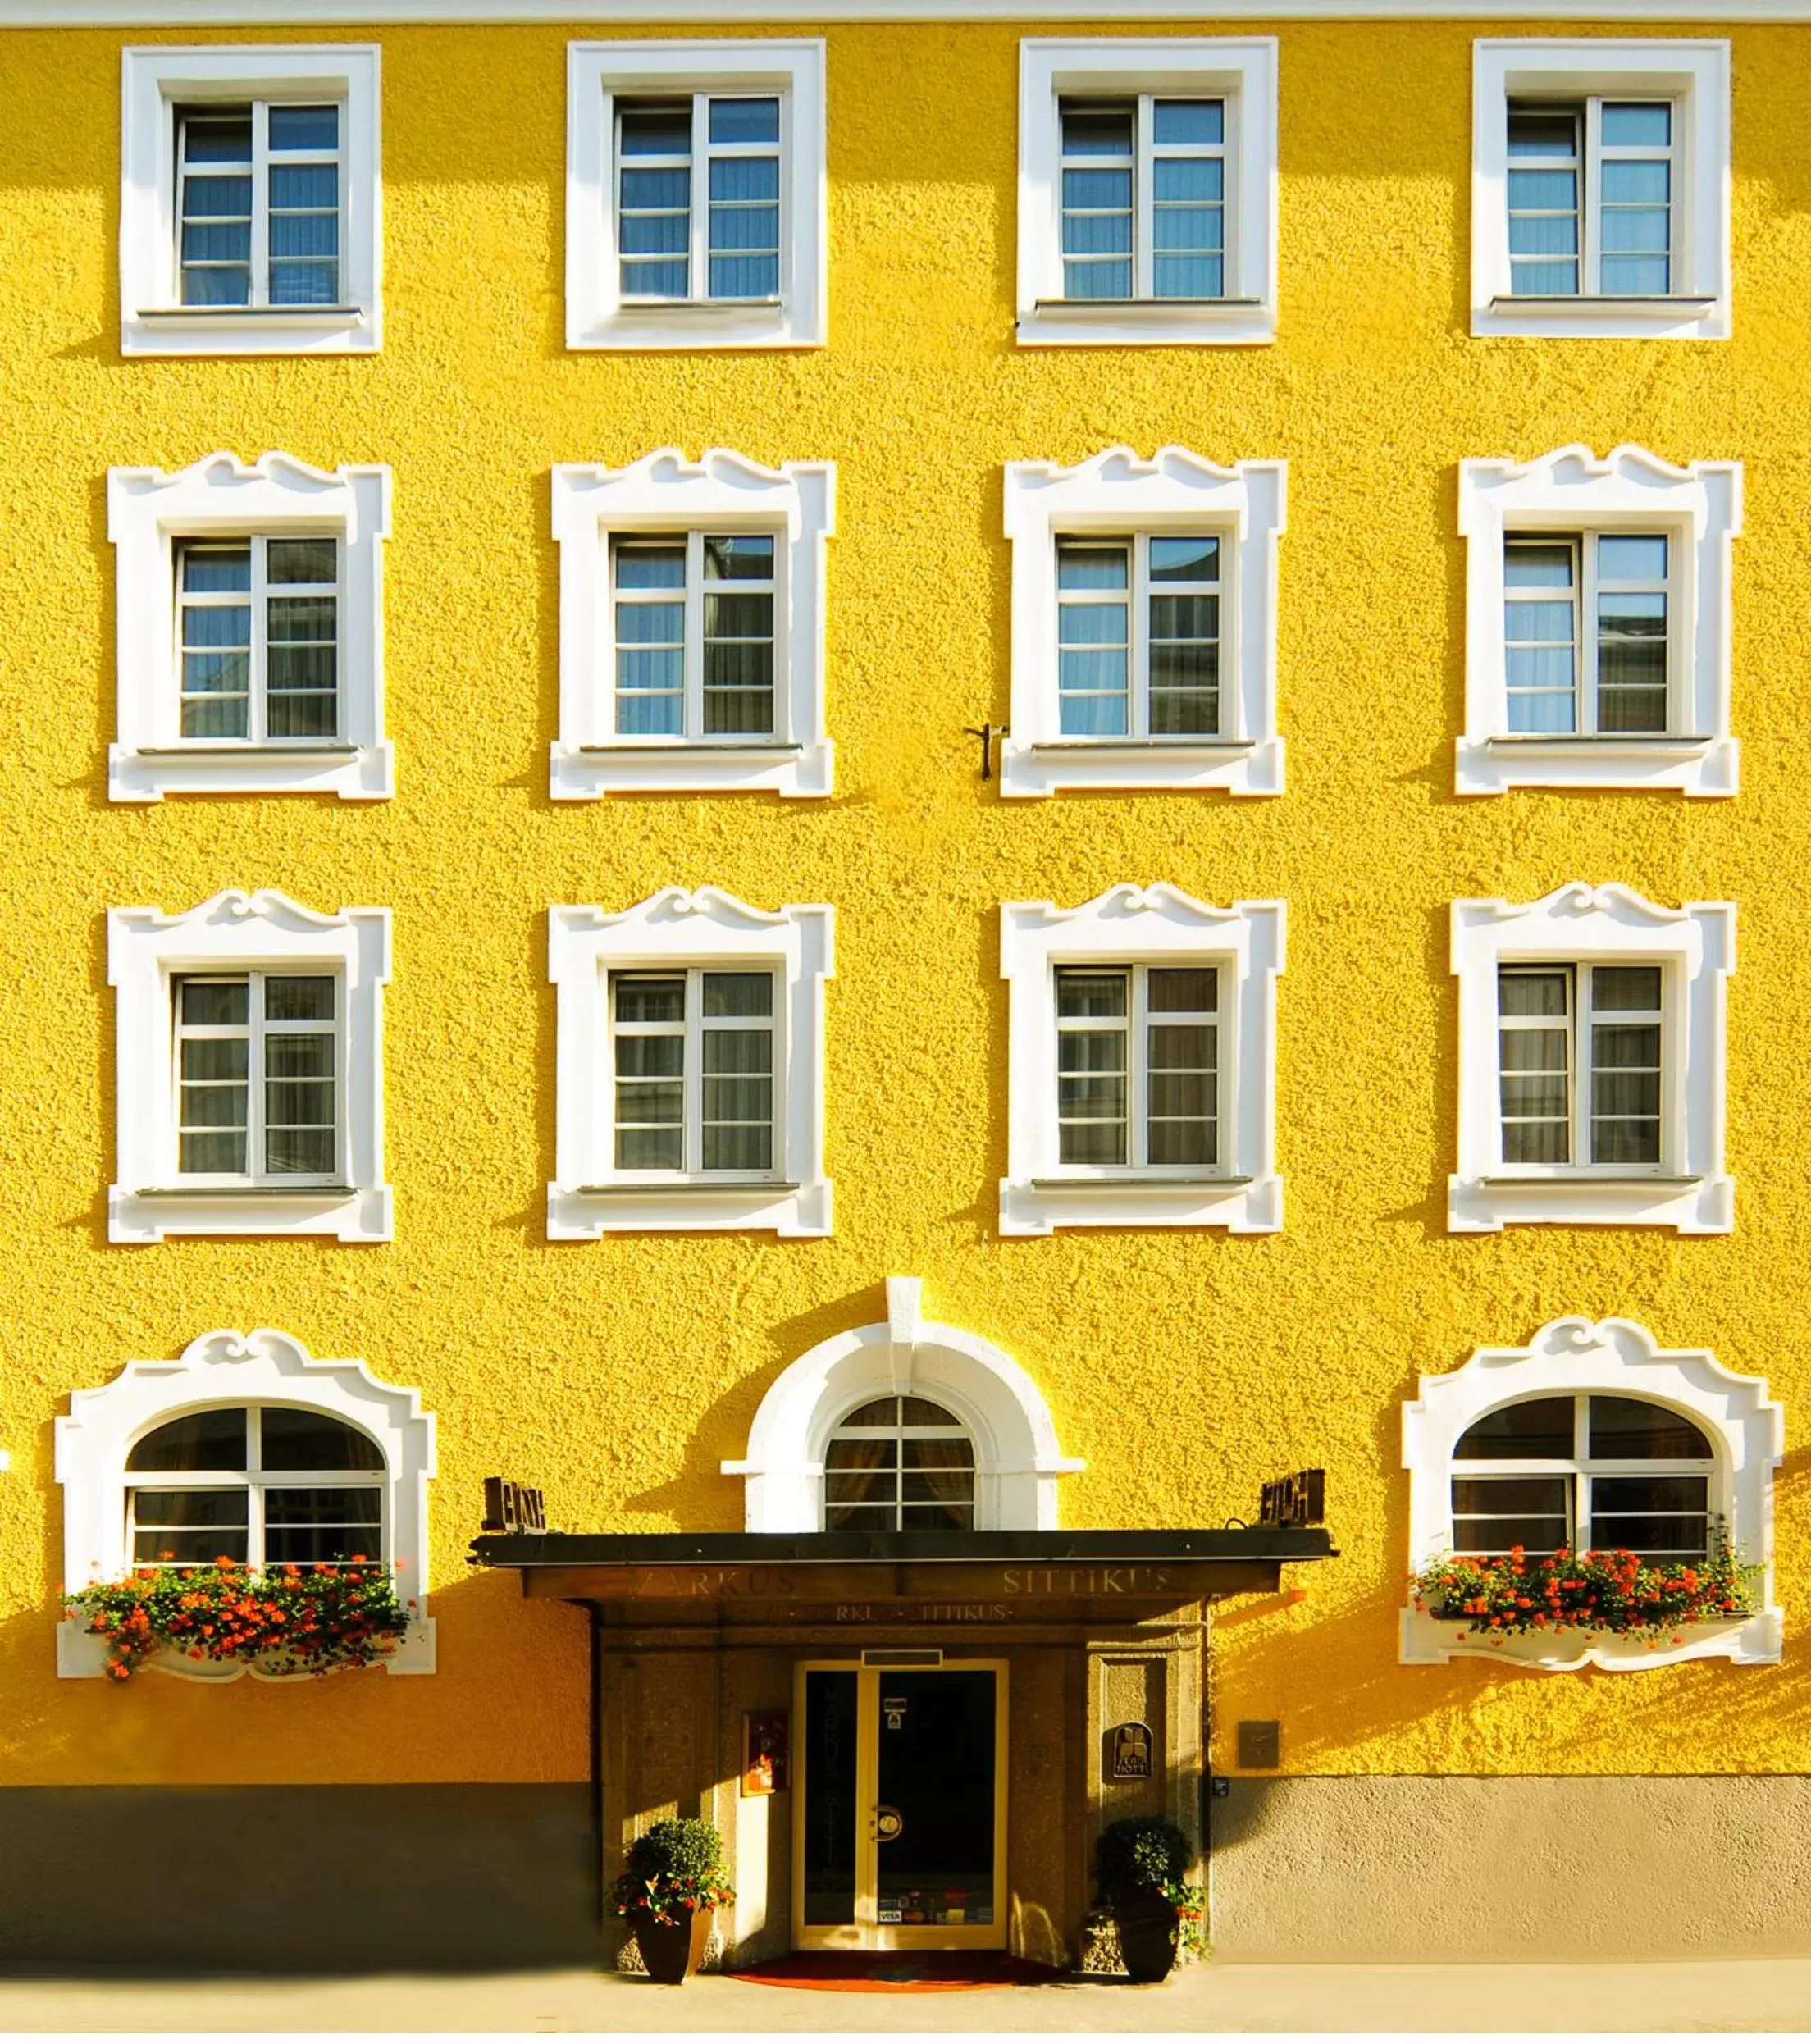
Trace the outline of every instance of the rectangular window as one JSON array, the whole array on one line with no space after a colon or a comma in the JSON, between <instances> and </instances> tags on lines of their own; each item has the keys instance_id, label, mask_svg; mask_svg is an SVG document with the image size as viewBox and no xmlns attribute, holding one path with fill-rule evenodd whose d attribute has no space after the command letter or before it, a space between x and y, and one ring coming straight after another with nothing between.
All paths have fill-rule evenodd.
<instances>
[{"instance_id":1,"label":"rectangular window","mask_svg":"<svg viewBox=\"0 0 1811 2044\"><path fill-rule=\"evenodd\" d=\"M341 111L338 105L253 103L187 105L176 108L178 265L183 305L240 307L335 307L340 303Z\"/></svg>"},{"instance_id":2,"label":"rectangular window","mask_svg":"<svg viewBox=\"0 0 1811 2044\"><path fill-rule=\"evenodd\" d=\"M1061 966L1056 969L1059 1162L1065 1166L1168 1170L1212 1170L1219 1159L1219 970L1213 965L1160 966Z\"/></svg>"},{"instance_id":3,"label":"rectangular window","mask_svg":"<svg viewBox=\"0 0 1811 2044\"><path fill-rule=\"evenodd\" d=\"M1511 102L1508 112L1508 198L1512 296L1665 298L1673 290L1676 113L1673 102L1589 98L1581 103Z\"/></svg>"},{"instance_id":4,"label":"rectangular window","mask_svg":"<svg viewBox=\"0 0 1811 2044\"><path fill-rule=\"evenodd\" d=\"M185 739L266 743L333 738L339 728L339 541L331 537L253 537L180 541L176 547L181 736Z\"/></svg>"},{"instance_id":5,"label":"rectangular window","mask_svg":"<svg viewBox=\"0 0 1811 2044\"><path fill-rule=\"evenodd\" d=\"M1221 541L1217 536L1143 534L1127 537L1060 536L1057 540L1059 728L1063 737L1213 737L1220 732Z\"/></svg>"},{"instance_id":6,"label":"rectangular window","mask_svg":"<svg viewBox=\"0 0 1811 2044\"><path fill-rule=\"evenodd\" d=\"M332 1179L339 1162L337 989L334 975L253 972L233 976L189 975L177 979L174 989L179 1170L182 1175L267 1181Z\"/></svg>"},{"instance_id":7,"label":"rectangular window","mask_svg":"<svg viewBox=\"0 0 1811 2044\"><path fill-rule=\"evenodd\" d=\"M1225 295L1227 105L1222 98L1166 98L1144 94L1120 102L1064 98L1059 102L1061 251L1064 295L1077 300L1219 300Z\"/></svg>"},{"instance_id":8,"label":"rectangular window","mask_svg":"<svg viewBox=\"0 0 1811 2044\"><path fill-rule=\"evenodd\" d=\"M615 125L620 293L626 303L769 303L780 296L781 116L778 96L699 94L677 98L618 102Z\"/></svg>"},{"instance_id":9,"label":"rectangular window","mask_svg":"<svg viewBox=\"0 0 1811 2044\"><path fill-rule=\"evenodd\" d=\"M775 659L778 540L769 534L691 533L614 538L609 549L615 636L616 731L621 737L692 739L770 738L776 726Z\"/></svg>"},{"instance_id":10,"label":"rectangular window","mask_svg":"<svg viewBox=\"0 0 1811 2044\"><path fill-rule=\"evenodd\" d=\"M1659 1166L1663 1156L1662 1095L1663 969L1658 965L1504 965L1499 971L1499 1093L1503 1161L1506 1166L1568 1166L1584 1160L1594 1166L1646 1168Z\"/></svg>"},{"instance_id":11,"label":"rectangular window","mask_svg":"<svg viewBox=\"0 0 1811 2044\"><path fill-rule=\"evenodd\" d=\"M1602 736L1664 732L1669 728L1672 539L1664 534L1508 535L1504 542L1505 682L1509 733Z\"/></svg>"},{"instance_id":12,"label":"rectangular window","mask_svg":"<svg viewBox=\"0 0 1811 2044\"><path fill-rule=\"evenodd\" d=\"M614 1057L614 1161L618 1172L769 1174L773 1169L775 1111L774 974L766 971L723 971L693 968L669 971L621 971L609 975Z\"/></svg>"}]
</instances>

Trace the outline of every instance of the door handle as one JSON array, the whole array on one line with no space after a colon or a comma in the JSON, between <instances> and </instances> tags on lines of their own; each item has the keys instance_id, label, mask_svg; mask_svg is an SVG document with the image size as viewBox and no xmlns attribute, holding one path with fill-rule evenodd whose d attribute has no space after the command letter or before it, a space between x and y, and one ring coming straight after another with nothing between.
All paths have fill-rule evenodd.
<instances>
[{"instance_id":1,"label":"door handle","mask_svg":"<svg viewBox=\"0 0 1811 2044\"><path fill-rule=\"evenodd\" d=\"M903 1832L903 1818L899 1810L892 1806L880 1805L874 1811L874 1837L880 1843L891 1842L897 1839Z\"/></svg>"}]
</instances>

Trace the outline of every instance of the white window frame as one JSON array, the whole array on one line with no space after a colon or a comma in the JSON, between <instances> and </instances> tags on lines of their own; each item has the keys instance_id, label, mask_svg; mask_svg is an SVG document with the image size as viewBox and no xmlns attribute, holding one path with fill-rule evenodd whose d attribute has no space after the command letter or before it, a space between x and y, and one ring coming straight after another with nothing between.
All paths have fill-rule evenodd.
<instances>
[{"instance_id":1,"label":"white window frame","mask_svg":"<svg viewBox=\"0 0 1811 2044\"><path fill-rule=\"evenodd\" d=\"M1000 1227L1006 1235L1046 1234L1058 1228L1100 1226L1225 1226L1235 1234L1275 1232L1282 1227L1282 1184L1275 1158L1275 979L1284 966L1284 906L1280 901L1241 901L1222 910L1162 883L1147 888L1123 884L1073 910L1044 902L1006 903L1001 909L1001 969L1009 992L1007 1175L1000 1186ZM1066 1166L1058 1161L1056 970L1058 965L1213 965L1219 969L1220 1114L1216 1166L1183 1169Z\"/></svg>"},{"instance_id":2,"label":"white window frame","mask_svg":"<svg viewBox=\"0 0 1811 2044\"><path fill-rule=\"evenodd\" d=\"M1735 905L1690 901L1677 910L1663 907L1621 886L1573 883L1532 903L1465 899L1451 906L1451 966L1459 982L1458 1168L1448 1181L1448 1228L1454 1232L1494 1232L1521 1222L1672 1227L1682 1234L1727 1234L1733 1228L1734 1181L1724 1169L1725 980L1734 969ZM1505 1166L1501 1160L1497 973L1503 965L1654 964L1663 969L1663 1154L1658 1166Z\"/></svg>"},{"instance_id":3,"label":"white window frame","mask_svg":"<svg viewBox=\"0 0 1811 2044\"><path fill-rule=\"evenodd\" d=\"M1739 788L1740 743L1731 732L1732 544L1743 528L1742 464L1701 461L1678 468L1637 446L1621 445L1603 459L1574 444L1529 462L1475 459L1459 463L1458 528L1467 544L1466 724L1456 744L1455 792L1493 796L1518 787L1673 790L1689 796L1731 796ZM1506 682L1504 545L1508 536L1580 537L1663 533L1669 539L1669 729L1665 734L1509 734Z\"/></svg>"},{"instance_id":4,"label":"white window frame","mask_svg":"<svg viewBox=\"0 0 1811 2044\"><path fill-rule=\"evenodd\" d=\"M1730 45L1718 39L1480 39L1474 43L1471 331L1475 335L1723 340L1731 333ZM1664 298L1544 297L1519 300L1513 296L1508 242L1507 112L1511 101L1543 99L1576 103L1599 98L1674 101L1673 291Z\"/></svg>"},{"instance_id":5,"label":"white window frame","mask_svg":"<svg viewBox=\"0 0 1811 2044\"><path fill-rule=\"evenodd\" d=\"M1480 1348L1455 1371L1420 1376L1417 1398L1402 1408L1403 1463L1409 1476L1409 1562L1418 1572L1453 1552L1452 1472L1456 1445L1475 1421L1503 1406L1534 1397L1594 1394L1649 1401L1687 1416L1712 1442L1716 1466L1710 1485L1711 1506L1739 1559L1763 1568L1755 1613L1692 1627L1676 1645L1670 1635L1658 1645L1602 1632L1589 1643L1582 1628L1489 1638L1407 1605L1401 1617L1399 1658L1406 1664L1438 1664L1470 1657L1510 1661L1558 1673L1590 1666L1608 1670L1648 1668L1694 1658L1718 1658L1744 1663L1772 1663L1781 1659L1784 1616L1772 1599L1772 1481L1783 1454L1783 1408L1769 1398L1767 1380L1731 1372L1708 1349L1662 1349L1645 1328L1627 1320L1569 1317L1549 1322L1525 1348Z\"/></svg>"},{"instance_id":6,"label":"white window frame","mask_svg":"<svg viewBox=\"0 0 1811 2044\"><path fill-rule=\"evenodd\" d=\"M130 1361L106 1385L71 1393L69 1414L55 1421L55 1474L63 1494L64 1584L70 1591L122 1578L133 1566L126 1526L127 1458L135 1444L157 1427L198 1409L262 1403L303 1408L330 1415L376 1441L385 1458L381 1485L386 1554L401 1599L415 1606L413 1622L399 1649L378 1663L390 1674L432 1674L436 1667L436 1622L429 1614L427 1483L436 1475L436 1419L422 1410L419 1390L385 1383L360 1360L317 1359L292 1335L263 1327L249 1333L221 1329L194 1339L176 1360ZM57 1629L57 1672L63 1678L102 1677L107 1661L107 1642L66 1618ZM233 1681L249 1672L262 1680L307 1678L266 1677L242 1663L193 1663L180 1656L159 1655L147 1665L160 1672L199 1681Z\"/></svg>"},{"instance_id":7,"label":"white window frame","mask_svg":"<svg viewBox=\"0 0 1811 2044\"><path fill-rule=\"evenodd\" d=\"M349 466L328 472L274 451L249 466L221 451L177 471L120 468L107 472L108 534L115 550L116 632L116 737L108 752L110 800L153 803L171 794L331 793L350 801L386 800L395 793L395 750L384 734L383 561L390 528L390 472L386 466ZM186 740L181 736L177 550L185 539L331 536L340 551L338 732L334 739Z\"/></svg>"},{"instance_id":8,"label":"white window frame","mask_svg":"<svg viewBox=\"0 0 1811 2044\"><path fill-rule=\"evenodd\" d=\"M333 1044L333 1092L335 1157L343 1157L346 1145L345 1113L346 1034L345 1004L336 974L313 972L303 976L329 980L334 989L332 1018L326 1022L271 1021L267 1014L267 983L272 977L294 977L293 970L269 971L255 965L230 972L182 972L172 977L172 1099L176 1102L179 1159L180 1148L184 1044L188 1042L244 1039L247 1045L247 1170L242 1173L179 1170L178 1183L185 1192L208 1187L231 1191L256 1188L311 1188L336 1184L345 1175L342 1168L313 1173L271 1173L263 1161L267 1153L269 1134L267 1110L268 1047L272 1038L299 1034L331 1036ZM245 984L249 1020L244 1025L188 1024L183 1015L183 989L194 984Z\"/></svg>"},{"instance_id":9,"label":"white window frame","mask_svg":"<svg viewBox=\"0 0 1811 2044\"><path fill-rule=\"evenodd\" d=\"M550 751L550 792L554 800L595 800L609 794L769 792L784 797L822 797L833 792L835 752L825 724L826 544L835 531L835 465L792 462L773 469L725 449L711 449L695 463L667 447L617 470L599 465L561 464L552 470L552 527L560 559L560 724ZM611 605L611 539L621 536L741 531L775 536L774 732L767 738L622 737L614 729L615 623Z\"/></svg>"},{"instance_id":10,"label":"white window frame","mask_svg":"<svg viewBox=\"0 0 1811 2044\"><path fill-rule=\"evenodd\" d=\"M371 354L381 347L380 48L375 44L130 47L122 51L122 173L120 224L121 347L126 356ZM176 257L176 107L211 102L337 103L341 110L340 303L340 306L201 308L180 303Z\"/></svg>"},{"instance_id":11,"label":"white window frame","mask_svg":"<svg viewBox=\"0 0 1811 2044\"><path fill-rule=\"evenodd\" d=\"M108 979L116 990L118 1179L108 1190L110 1241L155 1243L168 1235L326 1235L344 1242L385 1241L393 1238L392 1190L382 1179L382 988L390 976L390 912L382 908L351 908L322 915L271 890L225 892L174 916L153 907L108 911ZM229 1181L183 1176L176 1166L173 983L183 976L239 974L247 970L335 974L339 983L335 1027L342 1043L339 1110L341 1182Z\"/></svg>"},{"instance_id":12,"label":"white window frame","mask_svg":"<svg viewBox=\"0 0 1811 2044\"><path fill-rule=\"evenodd\" d=\"M1226 468L1179 446L1164 446L1149 461L1120 445L1069 468L1043 462L1011 462L1004 469L1005 532L1012 546L1011 690L1009 731L1001 743L1001 793L1006 797L1042 797L1070 790L1223 789L1230 795L1275 795L1284 789L1284 745L1277 727L1278 542L1286 527L1287 463L1248 460ZM1211 737L1065 737L1060 722L1056 544L1059 536L1186 534L1211 533L1221 541L1220 734Z\"/></svg>"},{"instance_id":13,"label":"white window frame","mask_svg":"<svg viewBox=\"0 0 1811 2044\"><path fill-rule=\"evenodd\" d=\"M825 44L822 39L709 41L679 38L655 42L572 42L568 45L568 139L566 222L566 346L574 349L819 348L828 340L828 180L825 144ZM781 288L778 303L626 301L621 295L616 243L615 100L683 96L701 93L780 97ZM700 203L695 163L693 203Z\"/></svg>"},{"instance_id":14,"label":"white window frame","mask_svg":"<svg viewBox=\"0 0 1811 2044\"><path fill-rule=\"evenodd\" d=\"M1258 344L1275 340L1278 300L1277 39L1252 37L1230 39L1024 39L1020 48L1017 339L1020 344L1098 345ZM1061 236L1061 99L1070 98L1135 98L1147 94L1170 98L1222 98L1226 103L1225 298L1217 302L1156 299L1074 301L1064 299Z\"/></svg>"},{"instance_id":15,"label":"white window frame","mask_svg":"<svg viewBox=\"0 0 1811 2044\"><path fill-rule=\"evenodd\" d=\"M668 887L623 912L563 904L549 910L550 976L557 993L555 1179L548 1188L548 1233L553 1240L591 1240L614 1233L762 1230L791 1238L832 1233L833 1189L824 1169L824 983L833 974L833 910L824 905L787 905L773 913L755 909L718 889ZM609 974L623 970L674 970L682 966L734 971L770 970L774 973L774 1166L769 1174L678 1174L618 1170L614 1165Z\"/></svg>"}]
</instances>

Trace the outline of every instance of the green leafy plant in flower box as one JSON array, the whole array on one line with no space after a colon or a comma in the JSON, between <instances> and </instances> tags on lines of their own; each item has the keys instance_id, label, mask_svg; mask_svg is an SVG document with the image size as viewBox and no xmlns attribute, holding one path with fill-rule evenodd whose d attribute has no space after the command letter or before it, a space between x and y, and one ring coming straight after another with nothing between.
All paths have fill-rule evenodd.
<instances>
[{"instance_id":1,"label":"green leafy plant in flower box","mask_svg":"<svg viewBox=\"0 0 1811 2044\"><path fill-rule=\"evenodd\" d=\"M1577 1631L1635 1638L1649 1645L1683 1644L1682 1627L1736 1620L1754 1613L1760 1568L1742 1563L1721 1538L1708 1557L1700 1561L1651 1563L1626 1549L1557 1550L1549 1555L1530 1557L1519 1546L1504 1556L1453 1556L1430 1566L1409 1578L1416 1607L1443 1622L1457 1623L1465 1634L1485 1636Z\"/></svg>"},{"instance_id":2,"label":"green leafy plant in flower box","mask_svg":"<svg viewBox=\"0 0 1811 2044\"><path fill-rule=\"evenodd\" d=\"M107 1643L107 1675L122 1682L145 1662L162 1654L202 1663L252 1663L269 1675L319 1674L378 1663L395 1651L409 1629L411 1608L399 1600L390 1570L356 1555L345 1563L304 1567L291 1563L254 1569L223 1556L211 1564L159 1564L72 1593L67 1599L69 1615Z\"/></svg>"}]
</instances>

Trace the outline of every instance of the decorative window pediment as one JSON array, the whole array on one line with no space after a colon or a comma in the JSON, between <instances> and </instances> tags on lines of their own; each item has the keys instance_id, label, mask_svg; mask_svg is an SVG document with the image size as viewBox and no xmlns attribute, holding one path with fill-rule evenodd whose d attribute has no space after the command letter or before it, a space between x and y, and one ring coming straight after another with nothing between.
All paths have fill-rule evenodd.
<instances>
[{"instance_id":1,"label":"decorative window pediment","mask_svg":"<svg viewBox=\"0 0 1811 2044\"><path fill-rule=\"evenodd\" d=\"M1001 746L1001 787L1004 796L1047 796L1065 789L1224 788L1231 794L1276 794L1283 790L1284 746L1276 728L1277 544L1285 523L1286 463L1250 461L1225 468L1172 445L1147 460L1118 446L1069 468L1042 462L1008 463L1005 480L1006 535L1013 544L1012 686L1010 730Z\"/></svg>"},{"instance_id":2,"label":"decorative window pediment","mask_svg":"<svg viewBox=\"0 0 1811 2044\"><path fill-rule=\"evenodd\" d=\"M553 531L560 549L560 732L552 750L550 793L557 799L584 800L609 793L769 791L787 796L828 796L833 786L833 750L825 726L825 545L834 528L834 468L829 463L788 463L775 470L720 448L693 462L666 448L621 468L565 464L553 470Z\"/></svg>"},{"instance_id":3,"label":"decorative window pediment","mask_svg":"<svg viewBox=\"0 0 1811 2044\"><path fill-rule=\"evenodd\" d=\"M1449 1227L1457 1232L1494 1231L1517 1222L1670 1226L1685 1234L1727 1233L1733 1225L1734 1180L1724 1170L1725 980L1734 967L1735 905L1722 902L1664 908L1621 886L1572 883L1527 905L1489 899L1452 905L1452 968L1459 982L1458 1170L1449 1179Z\"/></svg>"},{"instance_id":4,"label":"decorative window pediment","mask_svg":"<svg viewBox=\"0 0 1811 2044\"><path fill-rule=\"evenodd\" d=\"M391 1194L382 1170L381 990L390 974L390 911L373 907L319 914L274 891L226 891L181 915L139 907L108 911L108 975L116 992L119 1179L109 1190L109 1239L156 1243L169 1234L331 1235L342 1241L389 1240L393 1232Z\"/></svg>"},{"instance_id":5,"label":"decorative window pediment","mask_svg":"<svg viewBox=\"0 0 1811 2044\"><path fill-rule=\"evenodd\" d=\"M315 1358L292 1336L267 1328L245 1334L223 1329L198 1338L175 1360L132 1361L107 1385L71 1394L70 1414L56 1421L56 1477L63 1491L65 1587L71 1591L121 1577L131 1567L128 1460L136 1444L177 1417L215 1408L277 1408L329 1415L376 1446L382 1466L363 1479L374 1483L380 1505L381 1557L395 1572L399 1597L417 1604L417 1620L399 1651L381 1663L393 1674L431 1673L435 1667L435 1622L427 1616L427 1483L436 1474L435 1420L422 1411L418 1391L381 1382L362 1361ZM66 1677L101 1676L106 1662L105 1642L66 1620L58 1636L58 1672ZM153 1667L198 1679L232 1680L246 1671L239 1663L189 1663L160 1655Z\"/></svg>"},{"instance_id":6,"label":"decorative window pediment","mask_svg":"<svg viewBox=\"0 0 1811 2044\"><path fill-rule=\"evenodd\" d=\"M1457 744L1456 789L1461 794L1496 794L1517 787L1676 789L1689 796L1731 796L1737 787L1739 745L1731 731L1731 542L1741 530L1741 465L1708 461L1677 468L1635 446L1620 446L1603 459L1574 445L1531 462L1470 460L1460 463L1459 528L1467 544L1466 731Z\"/></svg>"},{"instance_id":7,"label":"decorative window pediment","mask_svg":"<svg viewBox=\"0 0 1811 2044\"><path fill-rule=\"evenodd\" d=\"M1730 1371L1708 1350L1662 1349L1644 1328L1626 1320L1566 1318L1547 1324L1526 1348L1480 1348L1457 1371L1420 1377L1418 1398L1403 1408L1403 1460L1410 1478L1410 1564L1417 1572L1465 1544L1455 1540L1453 1465L1479 1421L1523 1400L1571 1401L1595 1393L1613 1402L1626 1421L1628 1401L1640 1401L1685 1419L1690 1453L1708 1447L1700 1485L1710 1513L1740 1559L1763 1570L1755 1612L1690 1628L1687 1636L1655 1645L1602 1631L1590 1638L1580 1627L1487 1639L1412 1607L1403 1613L1401 1657L1407 1663L1437 1663L1479 1654L1562 1671L1590 1665L1615 1670L1711 1656L1752 1663L1780 1659L1783 1619L1772 1596L1772 1482L1783 1449L1782 1407L1769 1398L1767 1380ZM1562 1453L1534 1462L1555 1490L1571 1480L1559 1473L1569 1458ZM1517 1485L1517 1506L1529 1503L1527 1479ZM1613 1466L1638 1471L1643 1462L1626 1460Z\"/></svg>"},{"instance_id":8,"label":"decorative window pediment","mask_svg":"<svg viewBox=\"0 0 1811 2044\"><path fill-rule=\"evenodd\" d=\"M1008 1176L1001 1183L1001 1230L1010 1236L1078 1226L1225 1226L1235 1233L1275 1231L1282 1225L1282 1184L1275 1161L1275 982L1284 965L1284 903L1243 901L1217 910L1166 884L1145 889L1124 884L1074 910L1045 903L1007 903L1001 908L1001 970L1009 984Z\"/></svg>"},{"instance_id":9,"label":"decorative window pediment","mask_svg":"<svg viewBox=\"0 0 1811 2044\"><path fill-rule=\"evenodd\" d=\"M833 912L828 906L788 905L773 913L752 908L718 889L672 887L618 914L595 907L557 906L550 910L550 970L558 1001L556 1180L549 1188L549 1234L553 1239L590 1239L618 1232L755 1230L798 1237L832 1232L832 1189L823 1165L824 983L833 972Z\"/></svg>"},{"instance_id":10,"label":"decorative window pediment","mask_svg":"<svg viewBox=\"0 0 1811 2044\"><path fill-rule=\"evenodd\" d=\"M117 737L109 753L109 794L115 801L153 801L169 794L326 792L358 801L394 793L394 750L383 737L382 557L390 532L390 470L358 465L326 472L274 451L250 466L217 452L179 471L115 468L108 477L109 536L116 549Z\"/></svg>"}]
</instances>

